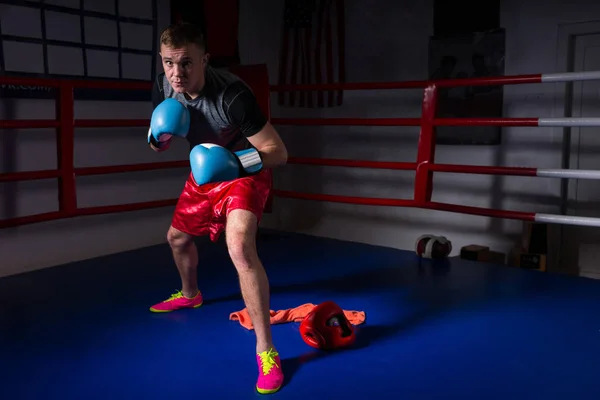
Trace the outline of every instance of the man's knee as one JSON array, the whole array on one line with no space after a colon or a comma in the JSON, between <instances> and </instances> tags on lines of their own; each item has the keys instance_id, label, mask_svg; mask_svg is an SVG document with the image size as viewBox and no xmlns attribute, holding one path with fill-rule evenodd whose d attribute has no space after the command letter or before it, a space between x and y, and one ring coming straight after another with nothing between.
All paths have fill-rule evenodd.
<instances>
[{"instance_id":1,"label":"man's knee","mask_svg":"<svg viewBox=\"0 0 600 400\"><path fill-rule=\"evenodd\" d=\"M257 219L253 213L245 210L234 210L229 213L226 231L226 240L229 254L234 264L238 270L254 268L258 259L256 247L256 241Z\"/></svg>"},{"instance_id":2,"label":"man's knee","mask_svg":"<svg viewBox=\"0 0 600 400\"><path fill-rule=\"evenodd\" d=\"M189 246L193 242L193 238L189 234L182 232L171 226L167 233L167 240L172 249L177 250L183 250Z\"/></svg>"}]
</instances>

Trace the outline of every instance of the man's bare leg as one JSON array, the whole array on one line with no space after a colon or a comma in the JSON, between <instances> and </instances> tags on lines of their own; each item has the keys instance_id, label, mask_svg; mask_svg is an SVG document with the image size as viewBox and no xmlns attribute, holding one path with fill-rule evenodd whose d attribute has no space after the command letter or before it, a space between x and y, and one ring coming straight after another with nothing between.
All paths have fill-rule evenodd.
<instances>
[{"instance_id":1,"label":"man's bare leg","mask_svg":"<svg viewBox=\"0 0 600 400\"><path fill-rule=\"evenodd\" d=\"M198 287L197 276L198 252L192 236L186 233L182 232L171 226L167 234L167 239L172 250L174 261L179 271L182 284L182 292L184 296L191 298L197 295L199 291Z\"/></svg>"},{"instance_id":2,"label":"man's bare leg","mask_svg":"<svg viewBox=\"0 0 600 400\"><path fill-rule=\"evenodd\" d=\"M238 273L242 295L256 334L256 352L260 353L271 349L276 350L273 344L271 330L269 309L270 303L269 282L263 265L258 256L256 246L257 221L256 217L251 211L236 209L229 212L226 228L226 240L229 253Z\"/></svg>"}]
</instances>

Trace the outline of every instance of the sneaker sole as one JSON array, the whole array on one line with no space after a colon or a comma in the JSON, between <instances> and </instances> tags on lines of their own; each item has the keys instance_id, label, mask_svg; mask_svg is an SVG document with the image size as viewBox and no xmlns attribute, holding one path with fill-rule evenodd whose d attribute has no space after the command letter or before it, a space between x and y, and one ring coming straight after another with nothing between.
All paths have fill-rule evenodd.
<instances>
[{"instance_id":1,"label":"sneaker sole","mask_svg":"<svg viewBox=\"0 0 600 400\"><path fill-rule=\"evenodd\" d=\"M158 313L166 313L176 311L185 308L197 308L203 305L203 301L202 303L195 305L191 307L184 307L171 310L161 310L150 307L149 309L151 312Z\"/></svg>"},{"instance_id":2,"label":"sneaker sole","mask_svg":"<svg viewBox=\"0 0 600 400\"><path fill-rule=\"evenodd\" d=\"M261 389L257 387L256 388L257 392L261 394L272 394L278 391L282 387L280 387L273 389Z\"/></svg>"}]
</instances>

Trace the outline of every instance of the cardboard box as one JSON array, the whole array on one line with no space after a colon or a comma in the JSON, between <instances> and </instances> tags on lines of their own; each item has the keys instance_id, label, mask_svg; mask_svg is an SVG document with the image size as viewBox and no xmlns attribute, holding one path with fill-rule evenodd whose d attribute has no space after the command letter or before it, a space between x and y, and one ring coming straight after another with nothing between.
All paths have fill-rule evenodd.
<instances>
[{"instance_id":1,"label":"cardboard box","mask_svg":"<svg viewBox=\"0 0 600 400\"><path fill-rule=\"evenodd\" d=\"M482 261L487 258L487 254L489 251L489 247L476 245L468 245L461 248L460 254L460 258L463 259L475 261Z\"/></svg>"},{"instance_id":2,"label":"cardboard box","mask_svg":"<svg viewBox=\"0 0 600 400\"><path fill-rule=\"evenodd\" d=\"M475 261L505 264L505 254L500 252L492 251L487 246L475 245L468 245L461 248L460 257L462 259L470 260Z\"/></svg>"},{"instance_id":3,"label":"cardboard box","mask_svg":"<svg viewBox=\"0 0 600 400\"><path fill-rule=\"evenodd\" d=\"M543 272L547 271L547 255L542 253L535 253L527 252L524 248L515 247L511 252L508 259L507 265L526 269L542 271Z\"/></svg>"}]
</instances>

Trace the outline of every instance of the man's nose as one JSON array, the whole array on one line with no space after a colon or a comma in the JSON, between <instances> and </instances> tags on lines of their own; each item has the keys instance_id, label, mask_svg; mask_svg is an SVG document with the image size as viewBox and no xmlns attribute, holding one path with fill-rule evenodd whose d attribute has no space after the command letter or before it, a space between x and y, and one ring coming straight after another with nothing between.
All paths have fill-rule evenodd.
<instances>
[{"instance_id":1,"label":"man's nose","mask_svg":"<svg viewBox=\"0 0 600 400\"><path fill-rule=\"evenodd\" d=\"M183 75L184 68L179 64L175 64L174 70L174 74L177 76Z\"/></svg>"}]
</instances>

